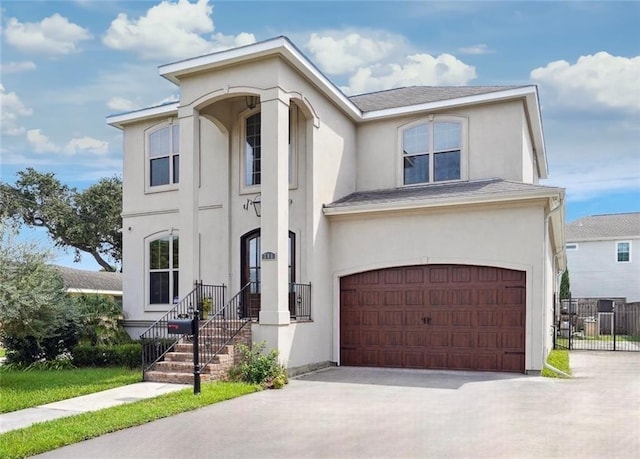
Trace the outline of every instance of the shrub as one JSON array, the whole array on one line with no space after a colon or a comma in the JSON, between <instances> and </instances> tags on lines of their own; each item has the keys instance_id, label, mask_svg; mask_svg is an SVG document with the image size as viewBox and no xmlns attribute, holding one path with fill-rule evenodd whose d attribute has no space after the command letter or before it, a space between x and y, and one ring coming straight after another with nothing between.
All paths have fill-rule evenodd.
<instances>
[{"instance_id":1,"label":"shrub","mask_svg":"<svg viewBox=\"0 0 640 459\"><path fill-rule=\"evenodd\" d=\"M73 348L72 352L73 364L79 367L95 366L99 367L104 366L125 366L131 368L135 368L141 365L141 357L142 347L140 343L130 343L110 346L100 345L95 346L89 345L80 345Z\"/></svg>"},{"instance_id":2,"label":"shrub","mask_svg":"<svg viewBox=\"0 0 640 459\"><path fill-rule=\"evenodd\" d=\"M229 372L229 378L232 380L246 382L252 384L259 384L267 388L281 388L288 383L288 379L285 366L278 361L279 353L275 348L265 354L266 342L259 344L254 343L251 348L242 344L237 345L237 349L242 355L242 363L232 368Z\"/></svg>"},{"instance_id":3,"label":"shrub","mask_svg":"<svg viewBox=\"0 0 640 459\"><path fill-rule=\"evenodd\" d=\"M80 343L84 344L99 345L106 345L126 343L132 341L122 326L120 321L124 318L123 315L122 306L110 297L96 294L83 294L72 299L81 317L82 328L81 328Z\"/></svg>"}]
</instances>

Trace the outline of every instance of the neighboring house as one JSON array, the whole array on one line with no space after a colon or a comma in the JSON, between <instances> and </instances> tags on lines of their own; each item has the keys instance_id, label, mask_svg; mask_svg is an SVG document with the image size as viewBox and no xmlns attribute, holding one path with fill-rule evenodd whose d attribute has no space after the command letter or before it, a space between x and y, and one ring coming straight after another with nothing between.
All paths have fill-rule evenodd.
<instances>
[{"instance_id":1,"label":"neighboring house","mask_svg":"<svg viewBox=\"0 0 640 459\"><path fill-rule=\"evenodd\" d=\"M122 274L115 272L92 271L76 269L62 266L54 266L63 279L67 293L72 296L77 296L83 294L95 294L113 298L117 303L122 303Z\"/></svg>"},{"instance_id":2,"label":"neighboring house","mask_svg":"<svg viewBox=\"0 0 640 459\"><path fill-rule=\"evenodd\" d=\"M228 299L250 281L252 296L240 313L256 318L252 325L253 342L267 341L293 369L330 362L343 365L539 372L552 343L553 299L564 264L564 189L539 185L548 174L537 88L533 86L475 87L407 87L348 97L322 74L286 37L279 38L161 66L159 74L179 87L180 101L107 118L109 124L124 131L123 222L125 325L135 337L170 308L174 297L185 297L196 281L228 285ZM311 284L310 317L289 304L292 283Z\"/></svg>"},{"instance_id":3,"label":"neighboring house","mask_svg":"<svg viewBox=\"0 0 640 459\"><path fill-rule=\"evenodd\" d=\"M608 298L625 297L628 303L640 301L640 212L619 214L597 215L581 218L566 225L566 250L571 290L573 297L592 298Z\"/></svg>"}]
</instances>

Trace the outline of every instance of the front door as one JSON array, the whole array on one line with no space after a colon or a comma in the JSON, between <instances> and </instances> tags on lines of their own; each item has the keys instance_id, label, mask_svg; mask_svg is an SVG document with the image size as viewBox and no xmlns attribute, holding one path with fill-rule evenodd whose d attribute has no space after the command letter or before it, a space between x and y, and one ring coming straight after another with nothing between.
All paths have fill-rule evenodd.
<instances>
[{"instance_id":1,"label":"front door","mask_svg":"<svg viewBox=\"0 0 640 459\"><path fill-rule=\"evenodd\" d=\"M261 244L260 229L256 229L242 236L241 241L241 287L250 283L246 293L242 299L242 315L245 317L257 318L260 310L261 254ZM289 236L288 271L288 279L290 286L295 280L295 234L290 231ZM292 301L290 294L290 310Z\"/></svg>"}]
</instances>

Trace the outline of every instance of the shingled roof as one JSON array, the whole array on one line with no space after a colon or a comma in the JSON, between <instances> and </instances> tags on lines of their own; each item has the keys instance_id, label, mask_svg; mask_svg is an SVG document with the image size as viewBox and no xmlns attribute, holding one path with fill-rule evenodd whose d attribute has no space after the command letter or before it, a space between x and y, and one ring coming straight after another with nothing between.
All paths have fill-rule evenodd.
<instances>
[{"instance_id":1,"label":"shingled roof","mask_svg":"<svg viewBox=\"0 0 640 459\"><path fill-rule=\"evenodd\" d=\"M552 194L563 192L561 188L552 187L498 179L469 181L430 185L397 188L356 192L324 206L327 209L333 209L353 207L365 205L388 204L402 204L434 201L439 199L456 198L501 198L508 195L529 195L533 193Z\"/></svg>"},{"instance_id":2,"label":"shingled roof","mask_svg":"<svg viewBox=\"0 0 640 459\"><path fill-rule=\"evenodd\" d=\"M608 214L588 216L574 221L566 225L566 238L568 242L591 240L619 238L640 238L640 212L634 213Z\"/></svg>"},{"instance_id":3,"label":"shingled roof","mask_svg":"<svg viewBox=\"0 0 640 459\"><path fill-rule=\"evenodd\" d=\"M104 292L122 292L122 273L91 271L83 270L60 266L55 266L62 277L66 288L69 291L83 292L88 293L93 292L97 293Z\"/></svg>"},{"instance_id":4,"label":"shingled roof","mask_svg":"<svg viewBox=\"0 0 640 459\"><path fill-rule=\"evenodd\" d=\"M519 88L523 86L411 86L352 96L348 98L362 111L366 112L435 102L454 99L463 97L479 95Z\"/></svg>"}]
</instances>

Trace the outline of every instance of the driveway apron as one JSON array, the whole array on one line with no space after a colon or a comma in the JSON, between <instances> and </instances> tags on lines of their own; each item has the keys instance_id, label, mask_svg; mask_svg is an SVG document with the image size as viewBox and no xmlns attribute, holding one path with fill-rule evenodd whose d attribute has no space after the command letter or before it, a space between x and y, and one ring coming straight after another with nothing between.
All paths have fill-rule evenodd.
<instances>
[{"instance_id":1,"label":"driveway apron","mask_svg":"<svg viewBox=\"0 0 640 459\"><path fill-rule=\"evenodd\" d=\"M413 458L437 457L458 458L479 457L530 458L619 458L640 457L640 353L580 352L570 354L575 377L571 381L502 373L486 373L397 370L341 367L329 369L292 380L285 390L264 391L100 437L43 454L47 458L165 458L188 457L219 458Z\"/></svg>"}]
</instances>

